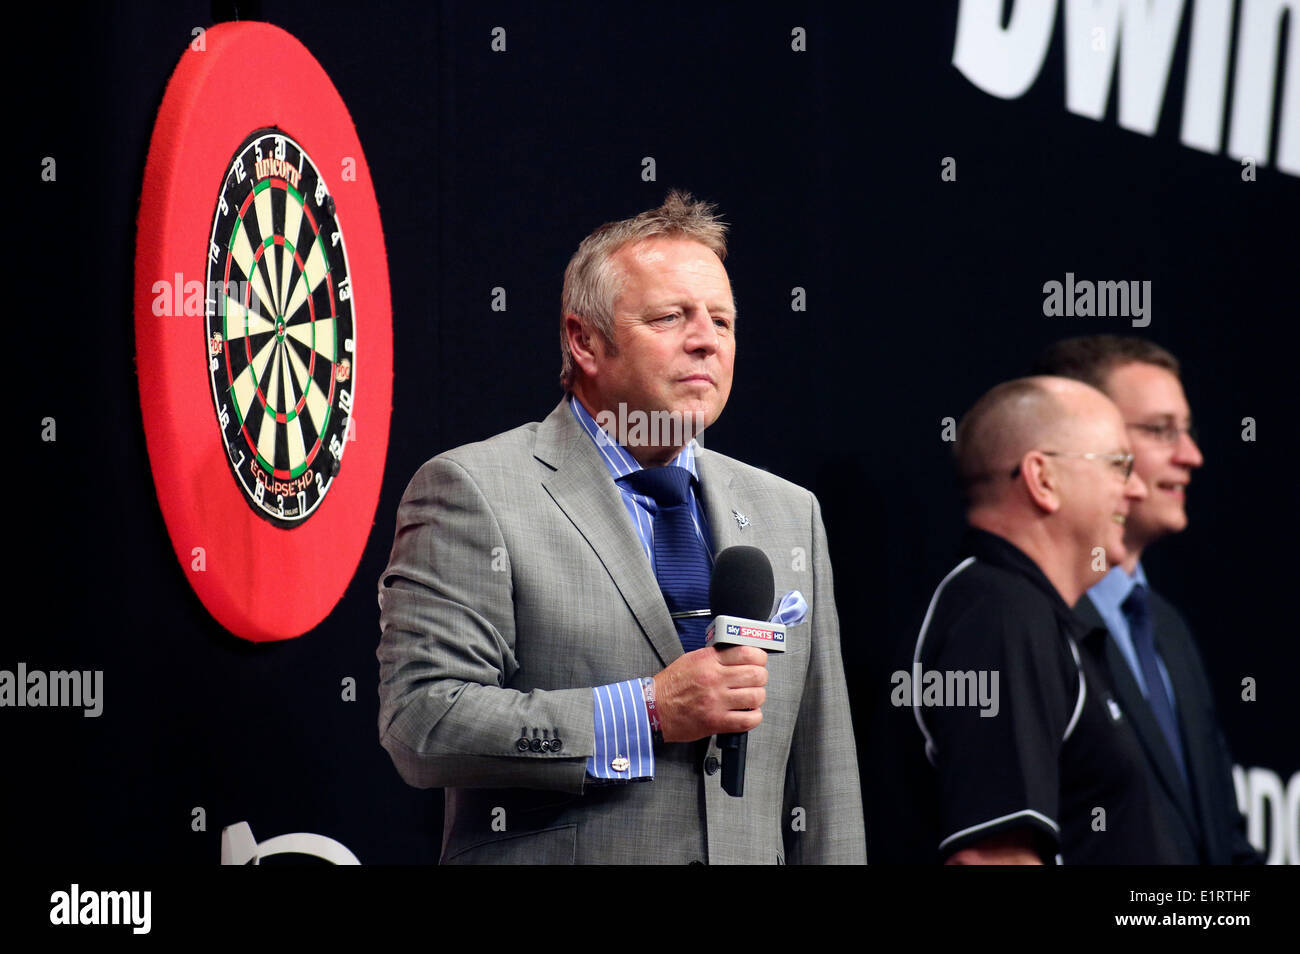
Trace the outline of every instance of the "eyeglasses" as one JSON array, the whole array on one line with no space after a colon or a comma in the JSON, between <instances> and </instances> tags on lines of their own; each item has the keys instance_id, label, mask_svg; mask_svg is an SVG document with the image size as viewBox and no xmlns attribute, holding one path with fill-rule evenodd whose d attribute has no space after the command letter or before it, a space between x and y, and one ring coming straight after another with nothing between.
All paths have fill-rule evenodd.
<instances>
[{"instance_id":1,"label":"eyeglasses","mask_svg":"<svg viewBox=\"0 0 1300 954\"><path fill-rule=\"evenodd\" d=\"M1130 423L1125 426L1137 429L1166 444L1176 444L1182 435L1186 434L1195 444L1197 440L1197 432L1194 426L1190 425L1185 428L1180 428L1171 421L1159 424L1145 423Z\"/></svg>"},{"instance_id":2,"label":"eyeglasses","mask_svg":"<svg viewBox=\"0 0 1300 954\"><path fill-rule=\"evenodd\" d=\"M1085 453L1041 451L1046 456L1067 457L1102 460L1110 463L1123 478L1126 482L1134 471L1135 455L1131 453L1124 454L1118 453L1105 453L1089 452ZM1020 468L1018 463L1009 476L1014 479L1019 476Z\"/></svg>"}]
</instances>

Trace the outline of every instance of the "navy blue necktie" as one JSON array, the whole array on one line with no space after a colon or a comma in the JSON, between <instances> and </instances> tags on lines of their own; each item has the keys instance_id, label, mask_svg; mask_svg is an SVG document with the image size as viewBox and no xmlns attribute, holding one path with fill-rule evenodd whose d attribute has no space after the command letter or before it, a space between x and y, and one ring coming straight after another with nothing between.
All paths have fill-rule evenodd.
<instances>
[{"instance_id":1,"label":"navy blue necktie","mask_svg":"<svg viewBox=\"0 0 1300 954\"><path fill-rule=\"evenodd\" d=\"M1141 584L1136 584L1121 606L1129 625L1132 640L1147 688L1147 697L1154 715L1185 782L1188 778L1180 734L1171 701L1157 663L1153 627L1150 616L1147 588Z\"/></svg>"},{"instance_id":2,"label":"navy blue necktie","mask_svg":"<svg viewBox=\"0 0 1300 954\"><path fill-rule=\"evenodd\" d=\"M684 617L675 614L708 609L712 561L708 550L696 529L690 506L692 475L684 468L670 465L638 470L619 479L635 492L654 499L656 510L653 523L653 551L655 573L685 652L704 647L706 631L711 620L708 616Z\"/></svg>"}]
</instances>

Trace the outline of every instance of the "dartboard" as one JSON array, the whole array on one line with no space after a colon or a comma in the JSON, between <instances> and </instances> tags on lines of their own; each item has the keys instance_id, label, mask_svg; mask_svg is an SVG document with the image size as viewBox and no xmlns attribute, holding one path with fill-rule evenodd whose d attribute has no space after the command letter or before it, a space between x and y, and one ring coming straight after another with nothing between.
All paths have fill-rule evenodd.
<instances>
[{"instance_id":1,"label":"dartboard","mask_svg":"<svg viewBox=\"0 0 1300 954\"><path fill-rule=\"evenodd\" d=\"M136 234L135 293L136 367L148 457L160 510L182 574L214 619L233 634L255 641L291 639L320 624L344 595L374 527L387 449L393 383L392 318L385 243L373 179L351 116L323 67L295 37L271 24L242 21L209 27L186 48L163 96L144 166Z\"/></svg>"},{"instance_id":2,"label":"dartboard","mask_svg":"<svg viewBox=\"0 0 1300 954\"><path fill-rule=\"evenodd\" d=\"M342 464L351 412L356 360L353 307L344 236L327 183L302 146L284 131L267 127L250 133L230 162L217 199L208 256L207 346L214 410L229 464L245 498L256 514L279 526L290 527L308 519L322 504Z\"/></svg>"}]
</instances>

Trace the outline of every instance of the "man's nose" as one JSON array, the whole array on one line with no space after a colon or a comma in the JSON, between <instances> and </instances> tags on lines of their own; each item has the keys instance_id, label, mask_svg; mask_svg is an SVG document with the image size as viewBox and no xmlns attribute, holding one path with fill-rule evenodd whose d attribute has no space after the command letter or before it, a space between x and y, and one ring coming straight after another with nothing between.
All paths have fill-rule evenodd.
<instances>
[{"instance_id":1,"label":"man's nose","mask_svg":"<svg viewBox=\"0 0 1300 954\"><path fill-rule=\"evenodd\" d=\"M1146 485L1135 469L1130 474L1125 483L1124 490L1124 496L1132 500L1141 500L1146 498L1148 494L1148 489Z\"/></svg>"},{"instance_id":2,"label":"man's nose","mask_svg":"<svg viewBox=\"0 0 1300 954\"><path fill-rule=\"evenodd\" d=\"M1199 468L1203 463L1203 457L1198 446L1188 431L1183 431L1179 434L1175 449L1174 461L1190 468Z\"/></svg>"},{"instance_id":3,"label":"man's nose","mask_svg":"<svg viewBox=\"0 0 1300 954\"><path fill-rule=\"evenodd\" d=\"M713 318L706 308L700 307L693 310L688 318L686 342L685 343L687 350L694 351L701 350L711 353L717 350L718 344L718 333Z\"/></svg>"}]
</instances>

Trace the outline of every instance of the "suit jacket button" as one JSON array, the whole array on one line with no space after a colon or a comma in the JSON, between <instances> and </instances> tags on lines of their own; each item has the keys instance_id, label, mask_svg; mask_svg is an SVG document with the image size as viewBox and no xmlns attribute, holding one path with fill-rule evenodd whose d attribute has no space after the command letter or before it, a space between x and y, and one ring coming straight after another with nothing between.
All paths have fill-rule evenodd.
<instances>
[{"instance_id":1,"label":"suit jacket button","mask_svg":"<svg viewBox=\"0 0 1300 954\"><path fill-rule=\"evenodd\" d=\"M529 741L525 738L522 737L517 740L516 747L521 752L529 750Z\"/></svg>"},{"instance_id":2,"label":"suit jacket button","mask_svg":"<svg viewBox=\"0 0 1300 954\"><path fill-rule=\"evenodd\" d=\"M711 755L706 758L704 765L704 770L706 774L710 776L714 775L719 771L720 765L720 760L715 756Z\"/></svg>"},{"instance_id":3,"label":"suit jacket button","mask_svg":"<svg viewBox=\"0 0 1300 954\"><path fill-rule=\"evenodd\" d=\"M553 752L557 752L560 750L562 743L560 738L556 738L551 741L551 749Z\"/></svg>"},{"instance_id":4,"label":"suit jacket button","mask_svg":"<svg viewBox=\"0 0 1300 954\"><path fill-rule=\"evenodd\" d=\"M529 743L529 748L534 752L538 752L542 750L542 740L535 738Z\"/></svg>"}]
</instances>

